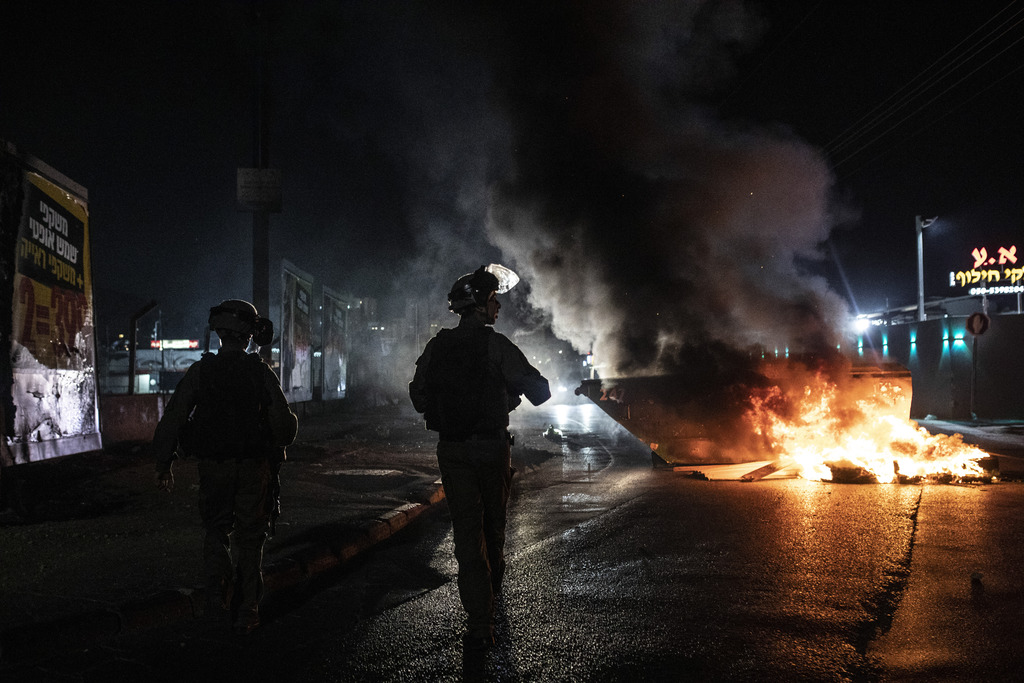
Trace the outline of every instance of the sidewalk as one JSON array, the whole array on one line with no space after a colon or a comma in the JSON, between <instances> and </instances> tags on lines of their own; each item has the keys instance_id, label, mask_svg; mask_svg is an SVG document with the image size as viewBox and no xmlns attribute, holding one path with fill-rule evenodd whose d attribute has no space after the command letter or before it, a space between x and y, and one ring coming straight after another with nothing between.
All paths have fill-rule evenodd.
<instances>
[{"instance_id":1,"label":"sidewalk","mask_svg":"<svg viewBox=\"0 0 1024 683\"><path fill-rule=\"evenodd\" d=\"M175 462L175 490L169 494L156 490L149 448L114 446L102 451L23 466L21 493L27 509L0 515L0 663L32 661L49 653L88 647L122 634L200 616L204 596L199 584L202 534L196 503L198 483L195 461ZM339 567L365 549L384 540L443 499L434 453L436 437L424 430L420 416L404 406L359 410L338 409L301 419L299 435L282 470L282 514L266 547L264 564L267 595L300 586L319 573Z\"/></svg>"}]
</instances>

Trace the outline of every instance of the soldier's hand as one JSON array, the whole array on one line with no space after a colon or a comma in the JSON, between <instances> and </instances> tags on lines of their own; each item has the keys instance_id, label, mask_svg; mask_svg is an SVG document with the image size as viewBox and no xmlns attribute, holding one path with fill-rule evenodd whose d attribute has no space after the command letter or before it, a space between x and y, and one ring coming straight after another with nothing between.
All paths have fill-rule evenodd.
<instances>
[{"instance_id":1,"label":"soldier's hand","mask_svg":"<svg viewBox=\"0 0 1024 683\"><path fill-rule=\"evenodd\" d=\"M170 492L173 488L174 481L173 474L169 471L167 472L160 472L156 473L156 485L159 490Z\"/></svg>"}]
</instances>

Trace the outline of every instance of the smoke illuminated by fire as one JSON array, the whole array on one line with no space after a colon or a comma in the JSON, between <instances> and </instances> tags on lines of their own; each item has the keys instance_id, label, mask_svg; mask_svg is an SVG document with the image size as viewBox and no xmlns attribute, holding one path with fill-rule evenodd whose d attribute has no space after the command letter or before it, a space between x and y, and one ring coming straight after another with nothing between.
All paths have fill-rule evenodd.
<instances>
[{"instance_id":1,"label":"smoke illuminated by fire","mask_svg":"<svg viewBox=\"0 0 1024 683\"><path fill-rule=\"evenodd\" d=\"M718 97L733 72L730 60L756 43L764 28L756 15L729 1L636 3L609 0L596 9L589 4L553 2L543 17L511 11L504 24L513 45L531 46L516 58L500 60L494 75L508 104L513 144L512 171L490 187L487 235L529 284L531 304L546 312L552 331L582 353L593 352L603 376L654 375L678 370L691 347L721 342L736 348L788 348L814 352L835 347L847 312L845 303L815 270L835 219L833 176L823 155L784 127L725 120L704 102ZM551 40L535 41L541 26Z\"/></svg>"},{"instance_id":2,"label":"smoke illuminated by fire","mask_svg":"<svg viewBox=\"0 0 1024 683\"><path fill-rule=\"evenodd\" d=\"M776 385L753 393L747 417L756 433L784 467L807 479L843 481L877 481L883 483L907 483L926 479L957 480L985 477L985 473L978 461L989 456L984 451L963 443L961 436L932 435L901 414L909 405L909 396L897 383L886 380L860 380L843 389L820 372L789 390Z\"/></svg>"}]
</instances>

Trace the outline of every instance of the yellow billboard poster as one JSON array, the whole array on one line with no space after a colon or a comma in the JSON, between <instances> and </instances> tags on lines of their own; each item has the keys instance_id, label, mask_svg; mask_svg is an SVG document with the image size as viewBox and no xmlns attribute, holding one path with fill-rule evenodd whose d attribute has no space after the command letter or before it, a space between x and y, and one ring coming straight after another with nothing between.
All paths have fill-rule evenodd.
<instances>
[{"instance_id":1,"label":"yellow billboard poster","mask_svg":"<svg viewBox=\"0 0 1024 683\"><path fill-rule=\"evenodd\" d=\"M20 217L14 248L14 273L7 273L10 282L11 314L9 361L11 396L4 431L6 443L16 464L101 449L95 358L94 319L90 263L88 210L84 189L69 181L62 186L53 180L60 174L39 172L27 165L22 172L19 195Z\"/></svg>"}]
</instances>

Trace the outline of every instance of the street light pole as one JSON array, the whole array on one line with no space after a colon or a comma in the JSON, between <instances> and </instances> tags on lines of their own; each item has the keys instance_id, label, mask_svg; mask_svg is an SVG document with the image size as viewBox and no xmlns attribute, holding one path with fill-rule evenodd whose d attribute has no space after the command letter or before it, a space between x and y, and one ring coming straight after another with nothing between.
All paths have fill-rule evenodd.
<instances>
[{"instance_id":1,"label":"street light pole","mask_svg":"<svg viewBox=\"0 0 1024 683\"><path fill-rule=\"evenodd\" d=\"M917 265L918 287L918 321L924 321L926 317L925 313L924 292L923 255L923 230L932 224L938 218L932 218L923 220L919 214L915 219L917 246Z\"/></svg>"}]
</instances>

